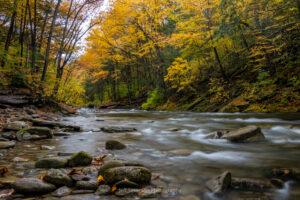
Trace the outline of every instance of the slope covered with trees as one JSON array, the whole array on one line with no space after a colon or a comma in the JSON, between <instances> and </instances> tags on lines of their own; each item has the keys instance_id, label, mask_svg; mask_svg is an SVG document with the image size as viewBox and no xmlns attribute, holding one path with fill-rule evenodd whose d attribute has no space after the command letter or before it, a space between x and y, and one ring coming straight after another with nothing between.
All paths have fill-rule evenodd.
<instances>
[{"instance_id":1,"label":"slope covered with trees","mask_svg":"<svg viewBox=\"0 0 300 200\"><path fill-rule=\"evenodd\" d=\"M110 1L110 6L103 12L98 9L102 2L88 0L50 1L43 3L32 0L7 2L11 9L1 7L1 33L2 37L1 42L1 72L5 75L9 74L7 81L25 76L27 82L47 95L75 104L93 104L98 105L108 102L123 102L134 105L141 104L143 109L178 109L202 111L299 111L300 99L300 57L299 53L300 43L300 0L179 0L175 1L163 0L118 0ZM73 56L84 33L92 28L87 39L85 53L77 57Z\"/></svg>"},{"instance_id":2,"label":"slope covered with trees","mask_svg":"<svg viewBox=\"0 0 300 200\"><path fill-rule=\"evenodd\" d=\"M299 80L300 4L300 0L278 0L274 1L260 0L182 0L178 1L158 0L143 1L128 0L124 1L114 1L109 11L104 14L102 24L94 29L88 39L89 47L86 54L80 59L81 65L87 67L90 72L91 76L86 87L90 100L100 99L100 101L117 101L125 97L130 100L148 95L147 102L143 104L143 108L176 109L191 109L205 111L227 110L232 111L283 111L299 109Z\"/></svg>"}]
</instances>

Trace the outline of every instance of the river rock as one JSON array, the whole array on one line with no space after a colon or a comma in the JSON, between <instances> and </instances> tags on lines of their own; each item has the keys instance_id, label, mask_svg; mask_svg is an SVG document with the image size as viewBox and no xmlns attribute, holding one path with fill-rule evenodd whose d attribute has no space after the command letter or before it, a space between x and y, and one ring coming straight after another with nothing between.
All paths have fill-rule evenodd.
<instances>
[{"instance_id":1,"label":"river rock","mask_svg":"<svg viewBox=\"0 0 300 200\"><path fill-rule=\"evenodd\" d=\"M146 185L150 183L151 179L151 171L146 168L142 167L126 166L121 167L112 168L105 170L105 171L103 175L104 180L109 184L114 184L122 180L126 179L130 181L134 182L141 185Z\"/></svg>"},{"instance_id":2,"label":"river rock","mask_svg":"<svg viewBox=\"0 0 300 200\"><path fill-rule=\"evenodd\" d=\"M65 186L59 188L50 194L52 194L52 196L57 197L61 197L66 196L72 193L70 192L72 191L69 187Z\"/></svg>"},{"instance_id":3,"label":"river rock","mask_svg":"<svg viewBox=\"0 0 300 200\"><path fill-rule=\"evenodd\" d=\"M112 140L108 140L110 141L106 141L105 148L108 150L118 150L126 148L126 145L118 141Z\"/></svg>"},{"instance_id":4,"label":"river rock","mask_svg":"<svg viewBox=\"0 0 300 200\"><path fill-rule=\"evenodd\" d=\"M0 149L6 149L11 148L15 146L15 142L11 141L0 141Z\"/></svg>"},{"instance_id":5,"label":"river rock","mask_svg":"<svg viewBox=\"0 0 300 200\"><path fill-rule=\"evenodd\" d=\"M14 157L12 161L17 163L20 162L26 162L29 160L24 158L19 157L15 157L15 159Z\"/></svg>"},{"instance_id":6,"label":"river rock","mask_svg":"<svg viewBox=\"0 0 300 200\"><path fill-rule=\"evenodd\" d=\"M111 160L113 161L108 161L103 164L100 168L98 172L98 175L103 175L106 170L112 168L125 166L125 165L122 161L116 160Z\"/></svg>"},{"instance_id":7,"label":"river rock","mask_svg":"<svg viewBox=\"0 0 300 200\"><path fill-rule=\"evenodd\" d=\"M139 189L129 188L120 188L122 189L118 189L115 193L116 196L119 197L123 197L127 196L126 197L130 196L134 196L138 195L140 190Z\"/></svg>"},{"instance_id":8,"label":"river rock","mask_svg":"<svg viewBox=\"0 0 300 200\"><path fill-rule=\"evenodd\" d=\"M74 190L70 193L74 195L81 194L88 194L93 193L96 191L94 190Z\"/></svg>"},{"instance_id":9,"label":"river rock","mask_svg":"<svg viewBox=\"0 0 300 200\"><path fill-rule=\"evenodd\" d=\"M76 184L76 189L85 190L96 190L98 186L97 183L97 181L92 181L93 180L89 181L77 181Z\"/></svg>"},{"instance_id":10,"label":"river rock","mask_svg":"<svg viewBox=\"0 0 300 200\"><path fill-rule=\"evenodd\" d=\"M255 179L249 178L232 178L231 185L233 188L241 190L259 191L263 191L274 188L269 182L262 180Z\"/></svg>"},{"instance_id":11,"label":"river rock","mask_svg":"<svg viewBox=\"0 0 300 200\"><path fill-rule=\"evenodd\" d=\"M5 133L1 133L1 136L6 139L12 140L16 140L17 138L16 139L16 134L13 132L3 132Z\"/></svg>"},{"instance_id":12,"label":"river rock","mask_svg":"<svg viewBox=\"0 0 300 200\"><path fill-rule=\"evenodd\" d=\"M41 194L45 194L53 191L57 188L52 184L43 182L42 180L35 178L23 178L16 181L12 184L12 188L18 193L25 194L34 194L32 195Z\"/></svg>"},{"instance_id":13,"label":"river rock","mask_svg":"<svg viewBox=\"0 0 300 200\"><path fill-rule=\"evenodd\" d=\"M300 181L300 170L295 169L291 168L275 168L273 169L272 169L271 173L271 177L273 177L281 179L286 181L289 180L293 180Z\"/></svg>"},{"instance_id":14,"label":"river rock","mask_svg":"<svg viewBox=\"0 0 300 200\"><path fill-rule=\"evenodd\" d=\"M56 149L54 148L56 147L52 146L41 145L40 149L43 150L51 150Z\"/></svg>"},{"instance_id":15,"label":"river rock","mask_svg":"<svg viewBox=\"0 0 300 200\"><path fill-rule=\"evenodd\" d=\"M139 185L131 181L124 179L126 180L122 180L120 181L115 184L117 188L139 188Z\"/></svg>"},{"instance_id":16,"label":"river rock","mask_svg":"<svg viewBox=\"0 0 300 200\"><path fill-rule=\"evenodd\" d=\"M139 196L142 198L155 198L162 193L162 189L160 188L147 187L142 189L139 192Z\"/></svg>"},{"instance_id":17,"label":"river rock","mask_svg":"<svg viewBox=\"0 0 300 200\"><path fill-rule=\"evenodd\" d=\"M65 136L71 136L71 134L70 133L62 132L54 132L53 135L58 137Z\"/></svg>"},{"instance_id":18,"label":"river rock","mask_svg":"<svg viewBox=\"0 0 300 200\"><path fill-rule=\"evenodd\" d=\"M3 130L6 131L18 131L24 128L27 128L29 126L26 122L22 121L15 121L13 122L12 122L8 124L4 124L3 126Z\"/></svg>"},{"instance_id":19,"label":"river rock","mask_svg":"<svg viewBox=\"0 0 300 200\"><path fill-rule=\"evenodd\" d=\"M83 151L80 152L75 154L70 158L70 159L68 163L70 167L83 166L85 166L90 165L93 159L93 157L87 153Z\"/></svg>"},{"instance_id":20,"label":"river rock","mask_svg":"<svg viewBox=\"0 0 300 200\"><path fill-rule=\"evenodd\" d=\"M35 163L35 167L38 168L49 168L47 169L54 168L63 168L67 166L67 160L63 158L57 157L54 157L50 158L45 158L40 160Z\"/></svg>"},{"instance_id":21,"label":"river rock","mask_svg":"<svg viewBox=\"0 0 300 200\"><path fill-rule=\"evenodd\" d=\"M67 175L67 171L65 170L55 169L51 169L49 170L48 170L44 178L45 181L49 183L53 184L57 186L67 186L71 187L73 184L73 180Z\"/></svg>"},{"instance_id":22,"label":"river rock","mask_svg":"<svg viewBox=\"0 0 300 200\"><path fill-rule=\"evenodd\" d=\"M99 129L102 131L108 133L115 133L130 132L134 132L138 130L136 128L124 127L103 127Z\"/></svg>"},{"instance_id":23,"label":"river rock","mask_svg":"<svg viewBox=\"0 0 300 200\"><path fill-rule=\"evenodd\" d=\"M213 193L218 194L225 192L230 186L231 184L231 173L227 171L220 175L210 180L206 183L207 186Z\"/></svg>"},{"instance_id":24,"label":"river rock","mask_svg":"<svg viewBox=\"0 0 300 200\"><path fill-rule=\"evenodd\" d=\"M58 122L52 121L45 121L33 119L32 122L34 126L44 127L53 128L60 128L65 130L63 131L77 131L75 132L81 131L81 127L77 126L70 125L66 125Z\"/></svg>"},{"instance_id":25,"label":"river rock","mask_svg":"<svg viewBox=\"0 0 300 200\"><path fill-rule=\"evenodd\" d=\"M96 194L101 195L107 195L111 193L111 187L108 185L100 185L97 189Z\"/></svg>"},{"instance_id":26,"label":"river rock","mask_svg":"<svg viewBox=\"0 0 300 200\"><path fill-rule=\"evenodd\" d=\"M252 142L261 141L265 139L265 138L261 131L260 127L254 126L247 126L234 131L229 131L231 132L224 134L225 135L221 136L221 139L226 139L233 142Z\"/></svg>"},{"instance_id":27,"label":"river rock","mask_svg":"<svg viewBox=\"0 0 300 200\"><path fill-rule=\"evenodd\" d=\"M26 128L22 129L16 133L19 134L24 134L22 133L27 132L31 134L32 135L45 136L47 138L52 138L53 136L52 130L48 129L50 128L42 127L29 127L31 128Z\"/></svg>"}]
</instances>

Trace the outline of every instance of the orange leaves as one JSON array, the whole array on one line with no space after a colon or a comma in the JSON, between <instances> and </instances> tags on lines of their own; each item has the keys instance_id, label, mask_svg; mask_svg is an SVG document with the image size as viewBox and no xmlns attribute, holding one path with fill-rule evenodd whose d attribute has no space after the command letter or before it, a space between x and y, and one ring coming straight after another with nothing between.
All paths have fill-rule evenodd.
<instances>
[{"instance_id":1,"label":"orange leaves","mask_svg":"<svg viewBox=\"0 0 300 200\"><path fill-rule=\"evenodd\" d=\"M117 190L117 188L116 184L114 184L111 189L112 193L113 192Z\"/></svg>"},{"instance_id":2,"label":"orange leaves","mask_svg":"<svg viewBox=\"0 0 300 200\"><path fill-rule=\"evenodd\" d=\"M103 182L105 182L105 181L102 175L99 175L97 179L97 183L98 185Z\"/></svg>"},{"instance_id":3,"label":"orange leaves","mask_svg":"<svg viewBox=\"0 0 300 200\"><path fill-rule=\"evenodd\" d=\"M42 173L39 178L41 180L43 180L46 175L45 173Z\"/></svg>"},{"instance_id":4,"label":"orange leaves","mask_svg":"<svg viewBox=\"0 0 300 200\"><path fill-rule=\"evenodd\" d=\"M103 164L103 159L107 157L107 155L103 155L103 156L98 157L100 158L94 158L93 163L92 161L92 165L98 166Z\"/></svg>"},{"instance_id":5,"label":"orange leaves","mask_svg":"<svg viewBox=\"0 0 300 200\"><path fill-rule=\"evenodd\" d=\"M72 171L71 171L66 175L72 176L70 175L78 174L82 174L82 170L78 170L78 172L76 168L73 168Z\"/></svg>"},{"instance_id":6,"label":"orange leaves","mask_svg":"<svg viewBox=\"0 0 300 200\"><path fill-rule=\"evenodd\" d=\"M0 170L0 177L2 177L9 172L9 169L5 166L1 169Z\"/></svg>"}]
</instances>

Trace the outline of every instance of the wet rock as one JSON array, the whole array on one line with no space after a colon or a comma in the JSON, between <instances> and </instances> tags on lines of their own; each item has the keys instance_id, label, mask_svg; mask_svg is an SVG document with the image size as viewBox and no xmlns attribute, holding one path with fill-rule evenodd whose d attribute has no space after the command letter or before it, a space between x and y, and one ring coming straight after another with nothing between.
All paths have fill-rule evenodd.
<instances>
[{"instance_id":1,"label":"wet rock","mask_svg":"<svg viewBox=\"0 0 300 200\"><path fill-rule=\"evenodd\" d=\"M193 152L191 150L185 149L175 149L177 150L172 150L168 152L169 155L174 156L188 156L192 154Z\"/></svg>"},{"instance_id":2,"label":"wet rock","mask_svg":"<svg viewBox=\"0 0 300 200\"><path fill-rule=\"evenodd\" d=\"M142 133L140 132L129 132L125 133L125 136L130 137L137 137L142 136Z\"/></svg>"},{"instance_id":3,"label":"wet rock","mask_svg":"<svg viewBox=\"0 0 300 200\"><path fill-rule=\"evenodd\" d=\"M33 110L35 109L28 108L23 109L25 110L25 111L28 115L32 115L37 114L37 111Z\"/></svg>"},{"instance_id":4,"label":"wet rock","mask_svg":"<svg viewBox=\"0 0 300 200\"><path fill-rule=\"evenodd\" d=\"M196 196L192 195L189 195L187 196L182 197L178 200L202 200Z\"/></svg>"},{"instance_id":5,"label":"wet rock","mask_svg":"<svg viewBox=\"0 0 300 200\"><path fill-rule=\"evenodd\" d=\"M26 162L29 160L24 158L19 157L15 157L15 159L14 157L12 161L15 162Z\"/></svg>"},{"instance_id":6,"label":"wet rock","mask_svg":"<svg viewBox=\"0 0 300 200\"><path fill-rule=\"evenodd\" d=\"M99 175L103 175L106 170L112 168L125 166L125 164L121 161L115 160L111 160L113 161L108 161L103 164L100 168L98 174Z\"/></svg>"},{"instance_id":7,"label":"wet rock","mask_svg":"<svg viewBox=\"0 0 300 200\"><path fill-rule=\"evenodd\" d=\"M26 122L22 121L15 121L13 122L12 122L8 124L4 124L3 126L3 130L6 131L18 131L24 128L27 128L29 126Z\"/></svg>"},{"instance_id":8,"label":"wet rock","mask_svg":"<svg viewBox=\"0 0 300 200\"><path fill-rule=\"evenodd\" d=\"M21 96L15 95L17 96L11 95L0 95L0 104L16 106L22 106L27 104L30 102L25 98L27 97Z\"/></svg>"},{"instance_id":9,"label":"wet rock","mask_svg":"<svg viewBox=\"0 0 300 200\"><path fill-rule=\"evenodd\" d=\"M127 188L120 188L122 189L118 189L115 193L116 196L119 197L123 197L127 196L126 197L130 196L134 196L138 195L140 190L139 189Z\"/></svg>"},{"instance_id":10,"label":"wet rock","mask_svg":"<svg viewBox=\"0 0 300 200\"><path fill-rule=\"evenodd\" d=\"M100 185L97 190L96 193L96 194L101 195L107 195L111 193L111 187L108 185Z\"/></svg>"},{"instance_id":11,"label":"wet rock","mask_svg":"<svg viewBox=\"0 0 300 200\"><path fill-rule=\"evenodd\" d=\"M43 150L51 150L56 149L54 148L56 147L52 146L41 145L40 149Z\"/></svg>"},{"instance_id":12,"label":"wet rock","mask_svg":"<svg viewBox=\"0 0 300 200\"><path fill-rule=\"evenodd\" d=\"M82 190L96 190L98 186L97 183L97 181L80 181L76 182L76 188Z\"/></svg>"},{"instance_id":13,"label":"wet rock","mask_svg":"<svg viewBox=\"0 0 300 200\"><path fill-rule=\"evenodd\" d=\"M40 194L44 194L49 193L55 190L57 188L52 184L43 182L42 180L35 178L23 178L16 181L12 184L13 189L18 193L25 194L34 194L32 195Z\"/></svg>"},{"instance_id":14,"label":"wet rock","mask_svg":"<svg viewBox=\"0 0 300 200\"><path fill-rule=\"evenodd\" d=\"M54 168L63 168L67 166L67 160L63 158L58 157L55 157L51 158L45 158L40 160L35 163L35 167L38 168L49 168L47 169Z\"/></svg>"},{"instance_id":15,"label":"wet rock","mask_svg":"<svg viewBox=\"0 0 300 200\"><path fill-rule=\"evenodd\" d=\"M71 194L71 190L72 191L69 187L65 186L59 188L50 194L52 194L52 196L59 197L67 196L67 195Z\"/></svg>"},{"instance_id":16,"label":"wet rock","mask_svg":"<svg viewBox=\"0 0 300 200\"><path fill-rule=\"evenodd\" d=\"M77 194L86 194L93 193L96 191L94 190L74 190L70 193L74 195Z\"/></svg>"},{"instance_id":17,"label":"wet rock","mask_svg":"<svg viewBox=\"0 0 300 200\"><path fill-rule=\"evenodd\" d=\"M220 175L210 180L206 183L206 185L213 193L218 194L225 192L230 186L231 184L231 173L227 171Z\"/></svg>"},{"instance_id":18,"label":"wet rock","mask_svg":"<svg viewBox=\"0 0 300 200\"><path fill-rule=\"evenodd\" d=\"M5 176L0 178L0 189L7 189L12 188L12 184L17 180L19 180L19 177L18 177L11 175L5 175Z\"/></svg>"},{"instance_id":19,"label":"wet rock","mask_svg":"<svg viewBox=\"0 0 300 200\"><path fill-rule=\"evenodd\" d=\"M73 184L73 180L67 175L67 171L58 169L52 169L48 170L44 178L45 181L49 183L53 184L57 186L67 186L71 187Z\"/></svg>"},{"instance_id":20,"label":"wet rock","mask_svg":"<svg viewBox=\"0 0 300 200\"><path fill-rule=\"evenodd\" d=\"M54 132L53 135L58 137L65 136L71 136L71 134L70 133L62 132Z\"/></svg>"},{"instance_id":21,"label":"wet rock","mask_svg":"<svg viewBox=\"0 0 300 200\"><path fill-rule=\"evenodd\" d=\"M291 168L276 168L272 169L270 176L273 177L281 179L286 181L289 180L293 180L300 181L300 170L295 169Z\"/></svg>"},{"instance_id":22,"label":"wet rock","mask_svg":"<svg viewBox=\"0 0 300 200\"><path fill-rule=\"evenodd\" d=\"M119 188L139 188L139 185L131 181L124 179L126 180L122 180L116 183L116 187Z\"/></svg>"},{"instance_id":23,"label":"wet rock","mask_svg":"<svg viewBox=\"0 0 300 200\"><path fill-rule=\"evenodd\" d=\"M31 134L32 135L45 136L47 138L52 138L53 136L52 130L48 128L44 127L31 127L29 128L22 129L16 133L19 134L24 134L22 133L27 132Z\"/></svg>"},{"instance_id":24,"label":"wet rock","mask_svg":"<svg viewBox=\"0 0 300 200\"><path fill-rule=\"evenodd\" d=\"M136 128L124 127L102 127L100 130L107 133L115 133L130 132L134 132L138 130Z\"/></svg>"},{"instance_id":25,"label":"wet rock","mask_svg":"<svg viewBox=\"0 0 300 200\"><path fill-rule=\"evenodd\" d=\"M32 122L34 126L44 127L53 128L61 128L65 130L66 131L81 131L81 127L77 126L67 125L57 122L53 121L47 121L37 120L33 119Z\"/></svg>"},{"instance_id":26,"label":"wet rock","mask_svg":"<svg viewBox=\"0 0 300 200\"><path fill-rule=\"evenodd\" d=\"M122 143L118 141L112 140L108 140L110 141L106 141L105 148L109 150L118 150L126 148L126 147L127 146Z\"/></svg>"},{"instance_id":27,"label":"wet rock","mask_svg":"<svg viewBox=\"0 0 300 200\"><path fill-rule=\"evenodd\" d=\"M261 141L265 139L265 138L261 131L260 127L254 126L247 126L234 131L230 131L230 132L221 136L221 139L226 139L233 142L252 142Z\"/></svg>"},{"instance_id":28,"label":"wet rock","mask_svg":"<svg viewBox=\"0 0 300 200\"><path fill-rule=\"evenodd\" d=\"M70 177L73 179L71 180L78 181L89 181L91 178L88 176L84 174L72 174Z\"/></svg>"},{"instance_id":29,"label":"wet rock","mask_svg":"<svg viewBox=\"0 0 300 200\"><path fill-rule=\"evenodd\" d=\"M5 142L10 140L2 137L0 137L0 141L5 141Z\"/></svg>"},{"instance_id":30,"label":"wet rock","mask_svg":"<svg viewBox=\"0 0 300 200\"><path fill-rule=\"evenodd\" d=\"M255 179L249 178L232 178L231 185L233 188L241 190L259 191L263 191L274 188L269 182L262 180Z\"/></svg>"},{"instance_id":31,"label":"wet rock","mask_svg":"<svg viewBox=\"0 0 300 200\"><path fill-rule=\"evenodd\" d=\"M140 163L134 162L124 162L125 166L135 166L144 167L144 165Z\"/></svg>"},{"instance_id":32,"label":"wet rock","mask_svg":"<svg viewBox=\"0 0 300 200\"><path fill-rule=\"evenodd\" d=\"M113 184L125 179L136 183L142 185L146 185L150 183L151 179L151 171L146 168L140 167L128 166L125 166L121 167L112 168L105 170L105 171L103 175L104 180L109 184Z\"/></svg>"},{"instance_id":33,"label":"wet rock","mask_svg":"<svg viewBox=\"0 0 300 200\"><path fill-rule=\"evenodd\" d=\"M82 151L81 152L74 154L70 159L68 163L70 167L83 166L85 166L90 165L93 159L93 157L87 153Z\"/></svg>"},{"instance_id":34,"label":"wet rock","mask_svg":"<svg viewBox=\"0 0 300 200\"><path fill-rule=\"evenodd\" d=\"M11 141L0 141L0 149L6 149L11 148L15 146L15 142Z\"/></svg>"},{"instance_id":35,"label":"wet rock","mask_svg":"<svg viewBox=\"0 0 300 200\"><path fill-rule=\"evenodd\" d=\"M1 134L2 137L10 140L16 140L16 136L14 132L5 132Z\"/></svg>"},{"instance_id":36,"label":"wet rock","mask_svg":"<svg viewBox=\"0 0 300 200\"><path fill-rule=\"evenodd\" d=\"M270 180L270 183L278 188L283 188L284 184L284 183L285 182L280 179L279 179L274 178Z\"/></svg>"},{"instance_id":37,"label":"wet rock","mask_svg":"<svg viewBox=\"0 0 300 200\"><path fill-rule=\"evenodd\" d=\"M181 130L181 128L169 128L171 129L167 129L167 131L176 132Z\"/></svg>"},{"instance_id":38,"label":"wet rock","mask_svg":"<svg viewBox=\"0 0 300 200\"><path fill-rule=\"evenodd\" d=\"M142 189L139 192L139 196L142 198L156 198L158 196L162 193L162 189L160 188L147 187Z\"/></svg>"}]
</instances>

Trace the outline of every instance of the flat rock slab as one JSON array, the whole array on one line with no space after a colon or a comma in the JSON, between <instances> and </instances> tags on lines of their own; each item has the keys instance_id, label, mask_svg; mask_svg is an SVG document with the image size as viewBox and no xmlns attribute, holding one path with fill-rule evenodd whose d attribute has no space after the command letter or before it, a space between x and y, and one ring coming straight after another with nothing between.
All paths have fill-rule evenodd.
<instances>
[{"instance_id":1,"label":"flat rock slab","mask_svg":"<svg viewBox=\"0 0 300 200\"><path fill-rule=\"evenodd\" d=\"M260 127L254 126L247 126L234 131L229 131L231 132L224 134L225 135L221 136L221 139L226 139L233 142L250 142L261 141L265 139L265 138L261 131Z\"/></svg>"},{"instance_id":2,"label":"flat rock slab","mask_svg":"<svg viewBox=\"0 0 300 200\"><path fill-rule=\"evenodd\" d=\"M11 148L15 146L15 142L11 141L1 141L0 144L0 149L6 149Z\"/></svg>"},{"instance_id":3,"label":"flat rock slab","mask_svg":"<svg viewBox=\"0 0 300 200\"><path fill-rule=\"evenodd\" d=\"M13 189L18 193L25 194L45 194L53 191L57 188L53 185L48 183L46 183L39 179L35 178L23 178L16 181L12 184Z\"/></svg>"},{"instance_id":4,"label":"flat rock slab","mask_svg":"<svg viewBox=\"0 0 300 200\"><path fill-rule=\"evenodd\" d=\"M15 106L22 106L28 104L29 102L24 96L20 96L6 95L0 95L0 104L3 104Z\"/></svg>"}]
</instances>

